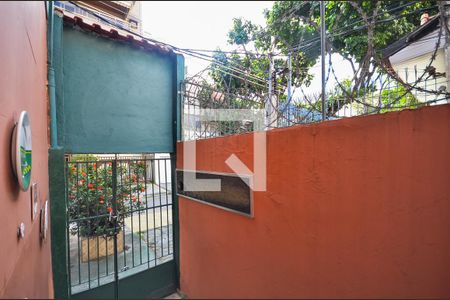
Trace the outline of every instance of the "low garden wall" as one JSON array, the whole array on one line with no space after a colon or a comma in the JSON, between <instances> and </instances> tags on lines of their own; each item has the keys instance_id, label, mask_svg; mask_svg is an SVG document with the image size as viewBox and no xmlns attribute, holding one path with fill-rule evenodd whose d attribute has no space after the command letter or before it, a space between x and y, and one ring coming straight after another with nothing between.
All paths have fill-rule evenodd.
<instances>
[{"instance_id":1,"label":"low garden wall","mask_svg":"<svg viewBox=\"0 0 450 300\"><path fill-rule=\"evenodd\" d=\"M333 121L270 131L267 136L267 192L254 192L254 217L250 218L179 197L180 222L181 289L189 298L291 298L419 298L450 298L450 104L427 108ZM232 172L224 161L233 153L252 169L252 133L197 141L197 171ZM183 143L178 143L177 168L183 169Z\"/></svg>"}]
</instances>

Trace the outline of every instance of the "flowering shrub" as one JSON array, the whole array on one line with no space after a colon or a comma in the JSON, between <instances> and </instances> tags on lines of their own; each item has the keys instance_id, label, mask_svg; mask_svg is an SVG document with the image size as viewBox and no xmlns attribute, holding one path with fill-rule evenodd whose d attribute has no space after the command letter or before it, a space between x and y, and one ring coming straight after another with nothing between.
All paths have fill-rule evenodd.
<instances>
[{"instance_id":1,"label":"flowering shrub","mask_svg":"<svg viewBox=\"0 0 450 300\"><path fill-rule=\"evenodd\" d=\"M78 234L82 236L95 236L110 235L114 234L114 219L110 215L116 216L117 224L117 228L122 228L125 218L130 215L133 211L145 207L144 197L141 193L145 194L145 161L118 161L116 167L116 192L113 196L113 171L114 164L110 161L98 161L94 155L75 157L68 164L67 176L68 180L68 212L70 222L74 222L77 225L70 228L72 234Z\"/></svg>"}]
</instances>

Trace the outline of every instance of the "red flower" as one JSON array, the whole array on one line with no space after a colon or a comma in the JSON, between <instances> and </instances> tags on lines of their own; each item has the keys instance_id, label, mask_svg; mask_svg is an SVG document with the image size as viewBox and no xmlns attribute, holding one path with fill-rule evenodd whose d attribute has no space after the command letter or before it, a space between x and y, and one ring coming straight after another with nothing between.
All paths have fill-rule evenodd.
<instances>
[{"instance_id":1,"label":"red flower","mask_svg":"<svg viewBox=\"0 0 450 300\"><path fill-rule=\"evenodd\" d=\"M143 186L141 189L141 192L145 192L145 188Z\"/></svg>"},{"instance_id":2,"label":"red flower","mask_svg":"<svg viewBox=\"0 0 450 300\"><path fill-rule=\"evenodd\" d=\"M95 162L93 165L94 170L98 169L97 168L97 164Z\"/></svg>"},{"instance_id":3,"label":"red flower","mask_svg":"<svg viewBox=\"0 0 450 300\"><path fill-rule=\"evenodd\" d=\"M99 186L98 185L97 190L103 190L103 186Z\"/></svg>"},{"instance_id":4,"label":"red flower","mask_svg":"<svg viewBox=\"0 0 450 300\"><path fill-rule=\"evenodd\" d=\"M108 213L112 213L113 210L112 207L107 207L107 209Z\"/></svg>"},{"instance_id":5,"label":"red flower","mask_svg":"<svg viewBox=\"0 0 450 300\"><path fill-rule=\"evenodd\" d=\"M88 175L84 172L82 172L82 176L85 177Z\"/></svg>"},{"instance_id":6,"label":"red flower","mask_svg":"<svg viewBox=\"0 0 450 300\"><path fill-rule=\"evenodd\" d=\"M94 190L94 184L93 183L89 183L88 186L89 190Z\"/></svg>"},{"instance_id":7,"label":"red flower","mask_svg":"<svg viewBox=\"0 0 450 300\"><path fill-rule=\"evenodd\" d=\"M99 201L100 204L104 204L104 201L102 200Z\"/></svg>"},{"instance_id":8,"label":"red flower","mask_svg":"<svg viewBox=\"0 0 450 300\"><path fill-rule=\"evenodd\" d=\"M136 202L136 197L132 197L132 201L135 202Z\"/></svg>"}]
</instances>

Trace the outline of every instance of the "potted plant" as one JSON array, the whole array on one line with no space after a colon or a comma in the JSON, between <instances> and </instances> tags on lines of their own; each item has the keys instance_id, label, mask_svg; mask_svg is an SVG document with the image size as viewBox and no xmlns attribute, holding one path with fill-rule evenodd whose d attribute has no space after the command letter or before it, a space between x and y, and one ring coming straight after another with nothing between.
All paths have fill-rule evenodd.
<instances>
[{"instance_id":1,"label":"potted plant","mask_svg":"<svg viewBox=\"0 0 450 300\"><path fill-rule=\"evenodd\" d=\"M123 235L121 231L124 225L124 219L134 211L146 205L140 196L140 192L145 192L144 174L145 168L144 161L120 161L115 165L110 161L99 161L95 155L78 155L72 157L68 165L68 211L69 219L72 224L69 232L74 235L79 235L81 239L81 258L83 262L113 254L113 236L117 233L118 247L117 251L122 252L124 247ZM113 178L113 167L116 167L116 178ZM114 179L116 187L114 191L113 186Z\"/></svg>"}]
</instances>

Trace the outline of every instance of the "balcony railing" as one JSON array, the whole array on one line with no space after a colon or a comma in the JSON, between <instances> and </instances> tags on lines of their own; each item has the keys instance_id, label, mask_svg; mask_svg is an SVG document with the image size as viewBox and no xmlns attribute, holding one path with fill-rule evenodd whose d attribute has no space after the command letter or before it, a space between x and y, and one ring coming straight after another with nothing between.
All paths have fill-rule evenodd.
<instances>
[{"instance_id":1,"label":"balcony railing","mask_svg":"<svg viewBox=\"0 0 450 300\"><path fill-rule=\"evenodd\" d=\"M63 1L54 1L54 5L66 11L82 17L86 17L93 21L110 26L114 25L120 28L133 31L137 31L139 29L139 25L133 25L127 22L98 11L95 13L108 20L107 22L84 10L70 3ZM132 19L135 20L135 18Z\"/></svg>"}]
</instances>

